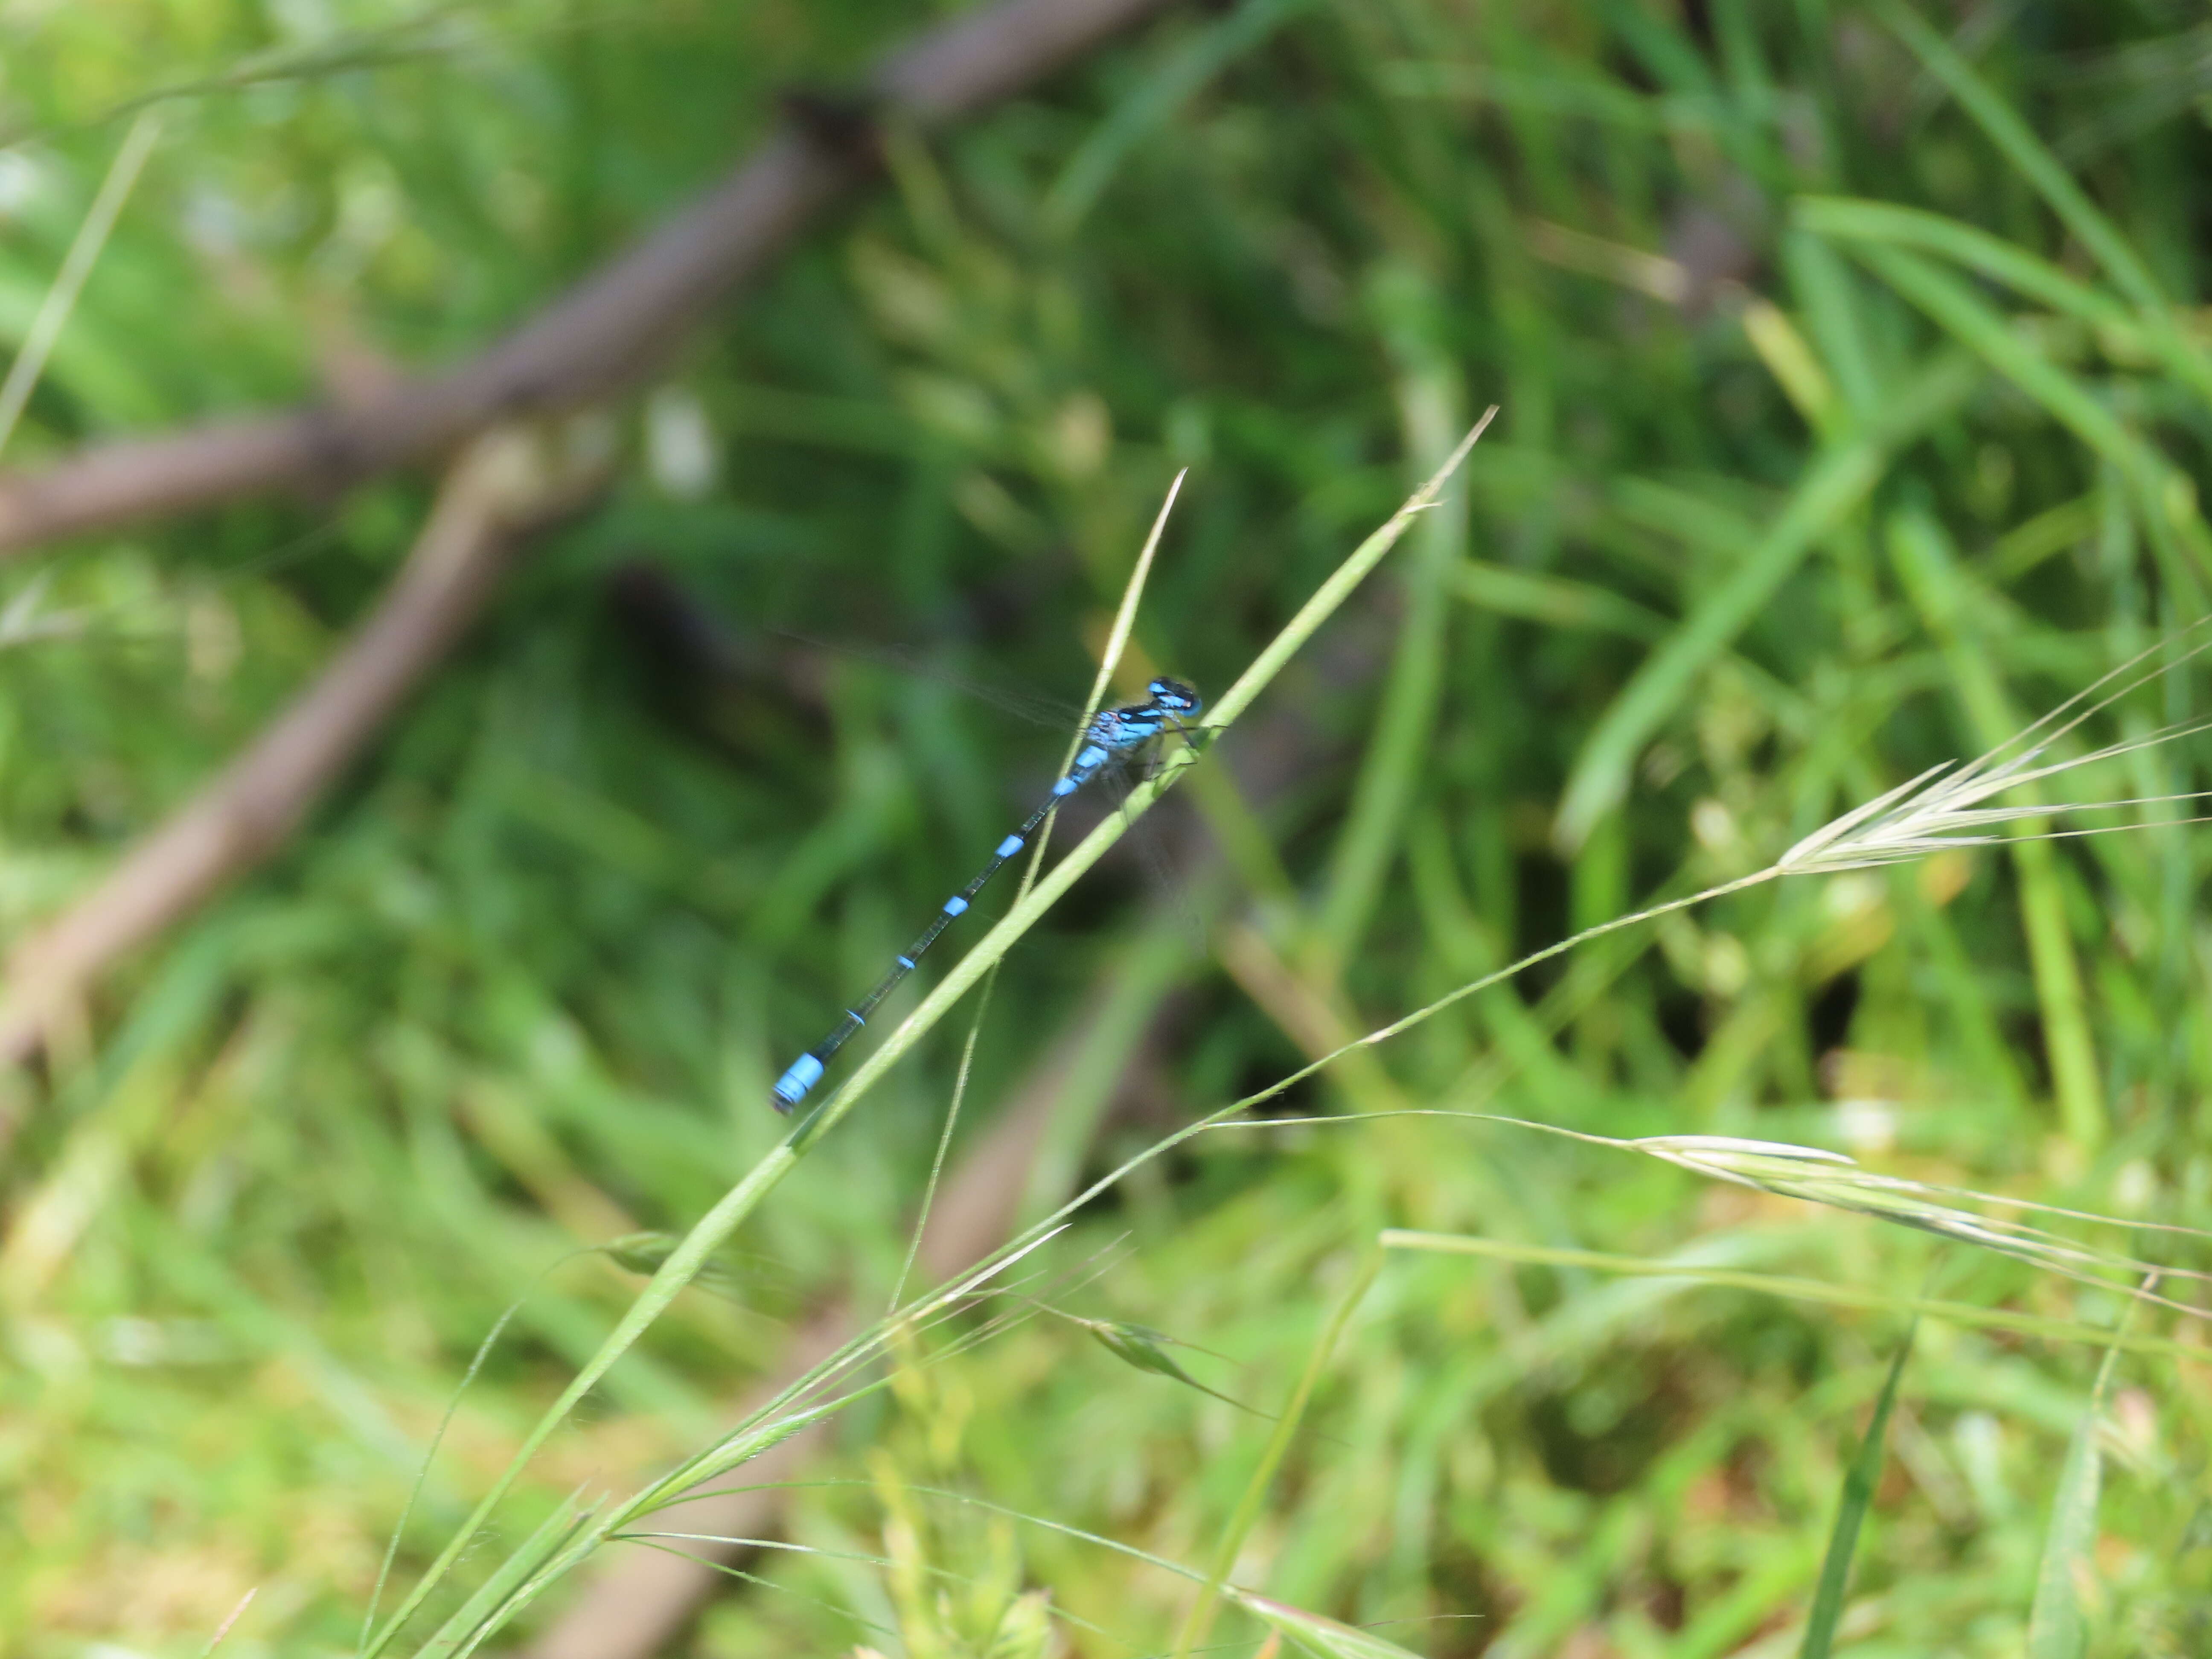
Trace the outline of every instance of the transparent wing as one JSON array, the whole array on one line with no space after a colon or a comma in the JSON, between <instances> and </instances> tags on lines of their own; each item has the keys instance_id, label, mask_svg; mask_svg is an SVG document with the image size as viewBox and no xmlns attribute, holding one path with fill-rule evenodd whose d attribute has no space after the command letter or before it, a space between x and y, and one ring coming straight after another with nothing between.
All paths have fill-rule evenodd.
<instances>
[{"instance_id":1,"label":"transparent wing","mask_svg":"<svg viewBox=\"0 0 2212 1659\"><path fill-rule=\"evenodd\" d=\"M976 680L947 666L941 659L915 647L830 641L781 628L767 630L778 637L822 652L890 669L896 672L938 683L1030 723L1072 733L1080 712L1079 703L1030 690Z\"/></svg>"}]
</instances>

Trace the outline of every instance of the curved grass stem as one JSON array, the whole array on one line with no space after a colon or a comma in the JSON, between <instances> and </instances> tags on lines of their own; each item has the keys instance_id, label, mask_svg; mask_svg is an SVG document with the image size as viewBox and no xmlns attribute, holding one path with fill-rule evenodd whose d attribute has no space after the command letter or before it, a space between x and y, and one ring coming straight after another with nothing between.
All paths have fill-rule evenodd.
<instances>
[{"instance_id":1,"label":"curved grass stem","mask_svg":"<svg viewBox=\"0 0 2212 1659\"><path fill-rule=\"evenodd\" d=\"M362 1659L375 1659L390 1646L482 1530L523 1470L569 1415L708 1262L713 1255L805 1156L1007 951L1200 757L1200 747L1179 750L1156 775L1133 789L1123 812L1108 817L978 942L836 1091L806 1115L693 1225L595 1352L526 1436L515 1455L364 1651ZM1233 724L1437 497L1498 412L1493 404L1430 478L1337 568L1213 706L1194 731L1203 740ZM1023 1243L994 1255L994 1265L1033 1243L1058 1223L1045 1223L1024 1234Z\"/></svg>"},{"instance_id":2,"label":"curved grass stem","mask_svg":"<svg viewBox=\"0 0 2212 1659\"><path fill-rule=\"evenodd\" d=\"M1103 703L1133 629L1136 615L1164 528L1188 473L1186 467L1175 477L1127 582L1089 695L1079 713L1056 776L1067 776L1093 718ZM901 1268L887 1304L893 1311L899 1305L918 1257L971 1075L975 1051L995 986L998 965L994 963L983 983L963 1043L953 1090ZM1056 820L1056 811L1048 815L1034 839L1016 893L1017 906L1033 889Z\"/></svg>"}]
</instances>

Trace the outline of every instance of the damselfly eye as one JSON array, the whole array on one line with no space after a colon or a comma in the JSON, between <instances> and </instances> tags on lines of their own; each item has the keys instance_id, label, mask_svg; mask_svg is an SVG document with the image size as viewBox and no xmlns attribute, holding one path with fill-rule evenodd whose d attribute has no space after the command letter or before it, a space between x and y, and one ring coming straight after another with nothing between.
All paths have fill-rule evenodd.
<instances>
[{"instance_id":1,"label":"damselfly eye","mask_svg":"<svg viewBox=\"0 0 2212 1659\"><path fill-rule=\"evenodd\" d=\"M1154 702L1176 712L1194 712L1200 707L1200 700L1194 688L1182 682L1163 678L1149 683L1148 690Z\"/></svg>"}]
</instances>

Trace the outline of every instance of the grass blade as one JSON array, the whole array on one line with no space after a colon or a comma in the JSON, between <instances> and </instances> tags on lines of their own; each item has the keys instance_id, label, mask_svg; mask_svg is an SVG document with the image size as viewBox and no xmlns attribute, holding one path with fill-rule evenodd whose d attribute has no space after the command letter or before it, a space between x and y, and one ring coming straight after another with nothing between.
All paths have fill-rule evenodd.
<instances>
[{"instance_id":1,"label":"grass blade","mask_svg":"<svg viewBox=\"0 0 2212 1659\"><path fill-rule=\"evenodd\" d=\"M2212 403L2212 356L2174 325L2170 312L2142 316L2111 295L2084 283L2047 259L1969 224L1922 209L1856 198L1812 197L1801 198L1792 206L1793 221L1800 229L1827 239L1914 250L1937 256L2012 289L2023 297L2089 326L2107 354L2128 362L2150 362Z\"/></svg>"},{"instance_id":2,"label":"grass blade","mask_svg":"<svg viewBox=\"0 0 2212 1659\"><path fill-rule=\"evenodd\" d=\"M1926 369L1868 431L1826 451L1802 477L1781 513L1742 562L1639 668L1583 745L1562 798L1554 836L1563 853L1578 849L1597 823L1624 796L1637 755L1674 710L1696 678L1764 607L1817 544L1848 519L1868 499L1895 451L1944 417L1969 392L1977 376L1964 359L1946 357Z\"/></svg>"},{"instance_id":3,"label":"grass blade","mask_svg":"<svg viewBox=\"0 0 2212 1659\"><path fill-rule=\"evenodd\" d=\"M2094 1325L1924 1297L1903 1296L1819 1279L1570 1249L1534 1246L1465 1235L1447 1235L1390 1228L1380 1236L1383 1248L1465 1255L1510 1262L1566 1267L1632 1276L1687 1279L1716 1288L1735 1289L1838 1307L1933 1318L1967 1328L2010 1332L2048 1341L2079 1343L2171 1358L2197 1359L2204 1350L2194 1343L2118 1333Z\"/></svg>"},{"instance_id":4,"label":"grass blade","mask_svg":"<svg viewBox=\"0 0 2212 1659\"><path fill-rule=\"evenodd\" d=\"M2038 1571L2027 1635L2027 1659L2076 1659L2087 1650L2088 1633L2082 1593L2092 1584L2101 1479L2101 1454L2098 1443L2103 1409L2122 1345L2115 1340L2100 1364L2090 1398L2074 1430L2062 1468ZM2136 1305L2130 1302L2120 1328L2123 1332Z\"/></svg>"},{"instance_id":5,"label":"grass blade","mask_svg":"<svg viewBox=\"0 0 2212 1659\"><path fill-rule=\"evenodd\" d=\"M1828 1659L1843 1610L1851 1564L1863 1519L1872 1502L1883 1462L1887 1426L1906 1360L1911 1353L1917 1322L1909 1328L1892 1362L1867 1430L1845 1480L1837 1515L1808 1619L1800 1659Z\"/></svg>"},{"instance_id":6,"label":"grass blade","mask_svg":"<svg viewBox=\"0 0 2212 1659\"><path fill-rule=\"evenodd\" d=\"M1062 896L1196 759L1196 751L1184 749L1170 758L1158 774L1132 789L1121 813L1106 817L1089 837L1070 852L959 961L833 1096L795 1127L786 1141L755 1173L771 1186L825 1133L848 1114L866 1093ZM1385 522L1346 558L1216 702L1195 730L1208 738L1234 723L1437 498L1445 484L1495 417L1493 404L1436 472Z\"/></svg>"},{"instance_id":7,"label":"grass blade","mask_svg":"<svg viewBox=\"0 0 2212 1659\"><path fill-rule=\"evenodd\" d=\"M1395 651L1344 823L1331 859L1326 890L1310 943L1310 966L1322 984L1336 983L1372 917L1387 876L1399 855L1402 826L1431 744L1443 693L1448 630L1452 616L1446 586L1466 548L1468 514L1464 499L1430 514L1414 532L1412 550L1401 564L1402 611ZM1434 295L1419 278L1388 284L1394 310L1409 314L1388 331L1402 363L1396 397L1412 460L1425 471L1442 459L1463 428L1462 374L1432 337Z\"/></svg>"},{"instance_id":8,"label":"grass blade","mask_svg":"<svg viewBox=\"0 0 2212 1659\"><path fill-rule=\"evenodd\" d=\"M573 1252L544 1267L520 1296L505 1309L483 1338L453 1393L422 1455L402 1509L393 1526L365 1610L356 1655L367 1651L374 1626L376 1614L410 1521L421 1499L433 1463L459 1410L462 1400L483 1369L505 1329L520 1313L531 1295L550 1275L575 1256Z\"/></svg>"},{"instance_id":9,"label":"grass blade","mask_svg":"<svg viewBox=\"0 0 2212 1659\"><path fill-rule=\"evenodd\" d=\"M1382 1262L1379 1251L1366 1255L1314 1345L1304 1373L1281 1413L1221 1540L1207 1583L1196 1599L1175 1644L1176 1654L1185 1656L1204 1647L1230 1573L1247 1537L1258 1520L1268 1490L1344 1328L1370 1286Z\"/></svg>"},{"instance_id":10,"label":"grass blade","mask_svg":"<svg viewBox=\"0 0 2212 1659\"><path fill-rule=\"evenodd\" d=\"M417 1651L417 1659L458 1659L490 1632L511 1598L588 1522L592 1510L579 1503L580 1487L558 1504L538 1527Z\"/></svg>"},{"instance_id":11,"label":"grass blade","mask_svg":"<svg viewBox=\"0 0 2212 1659\"><path fill-rule=\"evenodd\" d=\"M2049 260L1972 225L1923 209L1871 200L1815 196L1799 198L1791 207L1796 227L1826 239L1904 247L1936 255L2006 285L2025 297L2096 328L2137 333L2141 319L2120 301L2072 276Z\"/></svg>"},{"instance_id":12,"label":"grass blade","mask_svg":"<svg viewBox=\"0 0 2212 1659\"><path fill-rule=\"evenodd\" d=\"M2182 537L2203 570L2212 568L2212 536L2194 506L2194 489L2164 456L2120 422L2087 387L2033 349L2002 317L1954 277L1914 253L1893 246L1866 243L1855 248L1857 256L1893 287L2116 466L2136 489L2148 525L2169 524Z\"/></svg>"},{"instance_id":13,"label":"grass blade","mask_svg":"<svg viewBox=\"0 0 2212 1659\"><path fill-rule=\"evenodd\" d=\"M1091 690L1077 719L1058 771L1064 777L1073 763L1094 715L1101 707L1127 647L1158 546L1188 472L1185 468L1176 474L1129 575L1099 662ZM995 986L997 968L994 964L977 999L923 1194L909 1231L907 1251L887 1304L893 1310L900 1304L920 1252L964 1101L976 1048ZM1033 887L1058 817L1056 811L1048 815L1031 843L1016 894L1017 904Z\"/></svg>"},{"instance_id":14,"label":"grass blade","mask_svg":"<svg viewBox=\"0 0 2212 1659\"><path fill-rule=\"evenodd\" d=\"M1352 1626L1230 1586L1224 1590L1230 1598L1299 1647L1324 1659L1415 1659L1411 1650Z\"/></svg>"},{"instance_id":15,"label":"grass blade","mask_svg":"<svg viewBox=\"0 0 2212 1659\"><path fill-rule=\"evenodd\" d=\"M148 112L140 113L125 136L98 191L0 386L0 450L7 446L57 342L158 138L161 123L159 115Z\"/></svg>"},{"instance_id":16,"label":"grass blade","mask_svg":"<svg viewBox=\"0 0 2212 1659\"><path fill-rule=\"evenodd\" d=\"M2161 312L2167 303L2148 270L2107 217L2094 204L2018 113L1921 17L1897 0L1877 0L1876 14L1912 51L1929 73L1944 84L2020 173L2036 189L2057 216L2138 306L2147 312Z\"/></svg>"}]
</instances>

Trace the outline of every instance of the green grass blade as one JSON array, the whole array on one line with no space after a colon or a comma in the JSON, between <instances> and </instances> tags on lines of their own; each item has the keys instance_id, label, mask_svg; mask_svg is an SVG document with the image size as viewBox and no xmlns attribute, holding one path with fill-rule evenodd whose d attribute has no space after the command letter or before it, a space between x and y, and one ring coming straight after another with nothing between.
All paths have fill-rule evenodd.
<instances>
[{"instance_id":1,"label":"green grass blade","mask_svg":"<svg viewBox=\"0 0 2212 1659\"><path fill-rule=\"evenodd\" d=\"M2098 1443L2104 1407L2122 1345L2116 1340L2105 1355L2087 1405L2075 1426L2060 1474L2038 1570L2027 1635L2027 1659L2078 1659L2087 1650L2088 1631L2081 1594L2092 1579L2101 1482L2101 1453ZM2126 1314L2131 1317L2136 1307L2131 1302Z\"/></svg>"},{"instance_id":2,"label":"green grass blade","mask_svg":"<svg viewBox=\"0 0 2212 1659\"><path fill-rule=\"evenodd\" d=\"M1644 662L1600 721L1578 756L1559 810L1554 838L1565 852L1580 848L1601 817L1624 798L1637 755L1679 706L1698 675L1720 654L1797 568L1809 551L1867 500L1896 450L1937 422L1966 396L1977 377L1965 360L1947 357L1924 370L1877 422L1861 434L1826 451L1802 477L1772 525L1729 577L1699 604L1678 630Z\"/></svg>"},{"instance_id":3,"label":"green grass blade","mask_svg":"<svg viewBox=\"0 0 2212 1659\"><path fill-rule=\"evenodd\" d=\"M631 1304L610 1335L532 1430L508 1465L364 1651L364 1659L372 1659L386 1650L477 1535L531 1460L574 1410L709 1261L738 1224L799 1161L793 1136L778 1145L696 1224Z\"/></svg>"},{"instance_id":4,"label":"green grass blade","mask_svg":"<svg viewBox=\"0 0 2212 1659\"><path fill-rule=\"evenodd\" d=\"M1409 556L1401 564L1402 599L1399 638L1384 692L1334 856L1310 948L1310 966L1324 984L1339 981L1375 910L1389 872L1399 855L1403 823L1431 749L1443 693L1447 633L1452 616L1446 586L1466 548L1468 509L1463 497L1429 513L1413 534ZM1393 329L1399 355L1407 360L1397 395L1412 460L1425 473L1440 462L1463 428L1460 371L1431 338L1433 294L1410 276L1398 305L1420 319Z\"/></svg>"},{"instance_id":5,"label":"green grass blade","mask_svg":"<svg viewBox=\"0 0 2212 1659\"><path fill-rule=\"evenodd\" d=\"M738 1468L792 1437L890 1385L890 1374L886 1371L835 1398L799 1404L880 1350L905 1322L951 1308L1054 1234L1048 1231L1032 1242L853 1338L789 1382L730 1434L617 1504L599 1506L597 1520L584 1516L525 1577L508 1583L503 1599L483 1613L462 1654L494 1634L555 1581L580 1565L611 1537L628 1533L636 1521L662 1508L681 1504L687 1493Z\"/></svg>"},{"instance_id":6,"label":"green grass blade","mask_svg":"<svg viewBox=\"0 0 2212 1659\"><path fill-rule=\"evenodd\" d=\"M1828 1659L1843 1613L1850 1567L1863 1520L1872 1503L1884 1458L1887 1427L1904 1369L1913 1345L1917 1323L1909 1328L1891 1364L1869 1424L1846 1477L1800 1651L1801 1659Z\"/></svg>"},{"instance_id":7,"label":"green grass blade","mask_svg":"<svg viewBox=\"0 0 2212 1659\"><path fill-rule=\"evenodd\" d=\"M2087 386L2033 349L2003 318L1956 278L1914 253L1892 246L1867 244L1855 248L1859 257L1906 298L2116 466L2134 487L2148 520L2169 524L2195 556L2200 569L2212 570L2212 531L2207 531L2186 479L2155 449L2122 424Z\"/></svg>"},{"instance_id":8,"label":"green grass blade","mask_svg":"<svg viewBox=\"0 0 2212 1659\"><path fill-rule=\"evenodd\" d=\"M1380 1236L1383 1248L1464 1255L1511 1262L1575 1268L1632 1276L1688 1279L1716 1288L1736 1289L1831 1306L1935 1319L1971 1328L2009 1332L2056 1343L2078 1343L2170 1358L2197 1358L2204 1351L2192 1343L2127 1334L2083 1322L2019 1313L1956 1301L1893 1294L1823 1280L1570 1249L1528 1245L1476 1237L1390 1229Z\"/></svg>"},{"instance_id":9,"label":"green grass blade","mask_svg":"<svg viewBox=\"0 0 2212 1659\"><path fill-rule=\"evenodd\" d=\"M375 1617L410 1521L420 1501L432 1467L464 1397L482 1370L504 1331L521 1310L531 1295L549 1276L580 1253L570 1253L544 1268L517 1298L507 1305L484 1335L453 1392L424 1450L398 1516L392 1526L363 1617L356 1654L366 1651L374 1626Z\"/></svg>"},{"instance_id":10,"label":"green grass blade","mask_svg":"<svg viewBox=\"0 0 2212 1659\"><path fill-rule=\"evenodd\" d=\"M1358 1628L1231 1586L1223 1592L1241 1607L1306 1651L1326 1659L1416 1659L1412 1651Z\"/></svg>"},{"instance_id":11,"label":"green grass blade","mask_svg":"<svg viewBox=\"0 0 2212 1659\"><path fill-rule=\"evenodd\" d=\"M417 1651L417 1659L455 1659L483 1638L510 1598L587 1522L591 1510L579 1504L580 1487L562 1500L532 1533Z\"/></svg>"},{"instance_id":12,"label":"green grass blade","mask_svg":"<svg viewBox=\"0 0 2212 1659\"><path fill-rule=\"evenodd\" d=\"M1262 1510L1271 1485L1346 1324L1371 1285L1382 1260L1380 1251L1367 1253L1311 1349L1305 1369L1280 1414L1220 1541L1206 1584L1194 1601L1174 1648L1179 1658L1200 1650L1205 1644L1230 1573Z\"/></svg>"},{"instance_id":13,"label":"green grass blade","mask_svg":"<svg viewBox=\"0 0 2212 1659\"><path fill-rule=\"evenodd\" d=\"M2141 331L2138 315L2121 301L2078 279L2044 258L1965 222L1918 208L1876 201L1817 196L1801 198L1791 205L1796 227L1827 239L1911 248L1940 256L2006 285L2022 295L2095 327L2121 331L2131 336Z\"/></svg>"},{"instance_id":14,"label":"green grass blade","mask_svg":"<svg viewBox=\"0 0 2212 1659\"><path fill-rule=\"evenodd\" d=\"M1856 290L1856 277L1846 262L1826 240L1796 228L1784 232L1780 252L1790 289L1819 352L1852 420L1863 425L1876 418L1883 401L1881 374L1863 295Z\"/></svg>"},{"instance_id":15,"label":"green grass blade","mask_svg":"<svg viewBox=\"0 0 2212 1659\"><path fill-rule=\"evenodd\" d=\"M8 447L57 339L59 337L159 136L161 118L150 112L141 113L129 129L0 386L0 450Z\"/></svg>"},{"instance_id":16,"label":"green grass blade","mask_svg":"<svg viewBox=\"0 0 2212 1659\"><path fill-rule=\"evenodd\" d=\"M2162 311L2167 302L2146 266L2112 223L2091 201L2021 117L1924 20L1897 0L1877 0L1876 15L1909 46L1927 70L1949 90L2006 157L2136 304L2148 313Z\"/></svg>"},{"instance_id":17,"label":"green grass blade","mask_svg":"<svg viewBox=\"0 0 2212 1659\"><path fill-rule=\"evenodd\" d=\"M1175 477L1128 576L1095 675L1092 688L1076 720L1059 769L1064 777L1075 761L1093 718L1103 703L1127 646L1156 554L1188 470ZM972 1074L974 1057L995 988L998 968L994 964L976 1000L923 1194L909 1231L906 1253L888 1300L888 1308L896 1310L920 1254ZM1049 812L1032 842L1016 892L1017 904L1034 886L1058 817Z\"/></svg>"},{"instance_id":18,"label":"green grass blade","mask_svg":"<svg viewBox=\"0 0 2212 1659\"><path fill-rule=\"evenodd\" d=\"M1443 488L1495 419L1498 410L1491 405L1437 470L1393 516L1362 543L1328 577L1218 702L1205 723L1208 730L1229 724L1241 714L1368 575L1417 518L1439 499Z\"/></svg>"},{"instance_id":19,"label":"green grass blade","mask_svg":"<svg viewBox=\"0 0 2212 1659\"><path fill-rule=\"evenodd\" d=\"M1314 3L1314 0L1247 0L1235 13L1208 27L1177 55L1158 69L1115 108L1067 161L1042 204L1045 220L1061 234L1072 234L1102 195L1127 154L1237 58L1260 47L1281 25Z\"/></svg>"},{"instance_id":20,"label":"green grass blade","mask_svg":"<svg viewBox=\"0 0 2212 1659\"><path fill-rule=\"evenodd\" d=\"M1173 757L1158 775L1131 790L1121 812L1109 816L1042 879L1028 898L1018 903L960 960L829 1100L795 1127L784 1146L793 1162L852 1110L866 1092L1060 898L1197 759L1188 749ZM1196 730L1209 738L1234 723L1437 497L1498 412L1492 405L1433 475L1342 562L1214 704Z\"/></svg>"}]
</instances>

